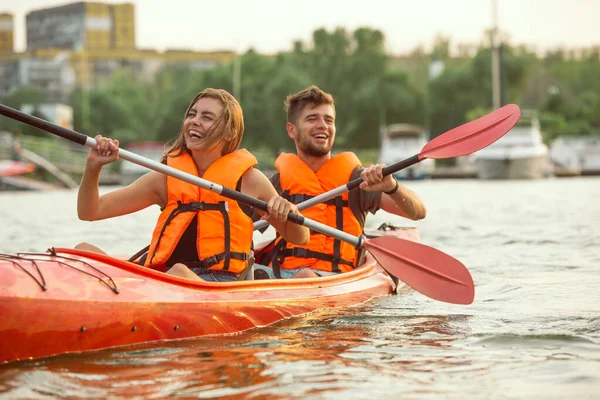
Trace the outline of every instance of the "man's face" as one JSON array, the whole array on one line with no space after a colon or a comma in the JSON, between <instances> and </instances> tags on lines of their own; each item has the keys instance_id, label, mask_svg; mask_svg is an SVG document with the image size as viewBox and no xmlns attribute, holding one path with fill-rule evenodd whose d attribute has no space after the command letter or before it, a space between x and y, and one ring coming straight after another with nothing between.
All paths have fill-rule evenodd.
<instances>
[{"instance_id":1,"label":"man's face","mask_svg":"<svg viewBox=\"0 0 600 400\"><path fill-rule=\"evenodd\" d=\"M296 124L288 123L288 134L294 141L297 147L299 153L302 152L309 156L320 157L329 154L334 143L336 129L335 126L335 113L333 105L323 104L317 106L309 105L305 106L297 120Z\"/></svg>"}]
</instances>

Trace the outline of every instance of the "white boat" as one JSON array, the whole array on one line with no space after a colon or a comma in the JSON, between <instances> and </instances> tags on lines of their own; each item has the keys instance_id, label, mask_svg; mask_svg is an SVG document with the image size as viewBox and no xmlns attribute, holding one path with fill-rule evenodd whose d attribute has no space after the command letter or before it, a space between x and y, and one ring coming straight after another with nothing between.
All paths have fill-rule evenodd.
<instances>
[{"instance_id":1,"label":"white boat","mask_svg":"<svg viewBox=\"0 0 600 400\"><path fill-rule=\"evenodd\" d=\"M514 128L496 142L474 154L475 165L478 178L483 179L535 179L549 176L552 172L548 146L544 145L537 117L532 111L522 110L520 120Z\"/></svg>"},{"instance_id":2,"label":"white boat","mask_svg":"<svg viewBox=\"0 0 600 400\"><path fill-rule=\"evenodd\" d=\"M578 171L582 175L596 175L600 174L600 137L596 136L585 136L563 135L555 139L550 148L550 156L553 163L557 168L569 169Z\"/></svg>"},{"instance_id":3,"label":"white boat","mask_svg":"<svg viewBox=\"0 0 600 400\"><path fill-rule=\"evenodd\" d=\"M407 159L419 153L428 141L428 133L422 126L414 124L392 124L381 128L381 146L379 156L379 162L388 165ZM394 173L394 176L399 179L422 179L430 177L435 167L435 161L432 159L426 159L422 161L398 172Z\"/></svg>"},{"instance_id":4,"label":"white boat","mask_svg":"<svg viewBox=\"0 0 600 400\"><path fill-rule=\"evenodd\" d=\"M586 138L586 143L583 150L581 166L581 171L582 175L600 175L600 137L595 136Z\"/></svg>"}]
</instances>

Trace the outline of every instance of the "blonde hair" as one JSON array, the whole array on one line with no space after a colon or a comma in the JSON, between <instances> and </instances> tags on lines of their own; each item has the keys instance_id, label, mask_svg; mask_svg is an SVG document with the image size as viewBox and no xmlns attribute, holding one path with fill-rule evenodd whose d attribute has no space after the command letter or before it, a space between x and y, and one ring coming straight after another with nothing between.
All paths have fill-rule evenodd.
<instances>
[{"instance_id":1,"label":"blonde hair","mask_svg":"<svg viewBox=\"0 0 600 400\"><path fill-rule=\"evenodd\" d=\"M285 110L287 114L287 122L294 124L296 124L299 117L303 109L308 105L314 107L322 105L331 105L335 113L335 108L333 96L330 94L325 92L315 85L312 85L297 93L288 95L284 103L285 105Z\"/></svg>"},{"instance_id":2,"label":"blonde hair","mask_svg":"<svg viewBox=\"0 0 600 400\"><path fill-rule=\"evenodd\" d=\"M184 121L191 109L197 102L201 98L211 98L220 101L223 107L222 115L217 119L211 128L211 133L219 129L223 129L219 134L211 136L207 144L209 148L215 147L223 138L227 138L227 143L223 150L222 155L230 153L237 149L243 137L244 131L244 125L242 108L237 100L226 90L220 89L207 88L195 96L190 103L184 115ZM189 150L186 144L182 123L181 129L177 137L172 144L167 146L162 158L161 162L166 163L167 156L177 156Z\"/></svg>"}]
</instances>

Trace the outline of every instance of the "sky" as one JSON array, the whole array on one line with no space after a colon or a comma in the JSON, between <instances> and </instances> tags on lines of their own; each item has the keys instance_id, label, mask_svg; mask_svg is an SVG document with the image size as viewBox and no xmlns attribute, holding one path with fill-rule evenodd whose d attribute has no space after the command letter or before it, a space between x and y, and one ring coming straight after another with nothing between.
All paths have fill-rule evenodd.
<instances>
[{"instance_id":1,"label":"sky","mask_svg":"<svg viewBox=\"0 0 600 400\"><path fill-rule=\"evenodd\" d=\"M136 47L163 50L172 48L202 51L231 50L243 53L251 48L261 53L273 53L290 50L294 41L299 40L310 44L313 31L319 28L333 29L341 26L350 31L364 26L381 30L385 35L387 52L396 55L406 54L419 46L429 49L438 34L450 38L453 44L477 44L483 41L485 31L493 26L493 0L307 0L300 1L275 0L130 0L136 7ZM600 0L496 0L498 27L513 45L526 44L541 53L558 47L579 48L600 45ZM17 51L25 51L25 16L29 11L76 2L65 0L0 0L0 12L13 13L15 23L15 47ZM108 0L108 4L127 2Z\"/></svg>"}]
</instances>

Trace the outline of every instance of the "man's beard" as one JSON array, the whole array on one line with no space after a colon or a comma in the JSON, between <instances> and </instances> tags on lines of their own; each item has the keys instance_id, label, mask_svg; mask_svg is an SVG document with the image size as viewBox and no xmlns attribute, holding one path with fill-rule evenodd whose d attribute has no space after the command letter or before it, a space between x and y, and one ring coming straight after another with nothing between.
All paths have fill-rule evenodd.
<instances>
[{"instance_id":1,"label":"man's beard","mask_svg":"<svg viewBox=\"0 0 600 400\"><path fill-rule=\"evenodd\" d=\"M311 138L310 136L305 140L299 140L297 144L298 148L307 155L315 157L321 157L327 155L331 150L331 146L320 146L318 147L311 142Z\"/></svg>"}]
</instances>

